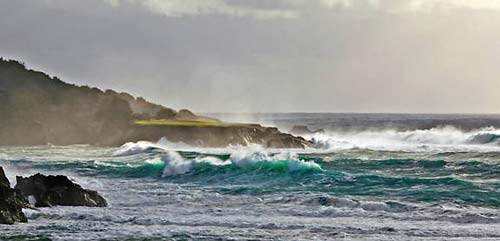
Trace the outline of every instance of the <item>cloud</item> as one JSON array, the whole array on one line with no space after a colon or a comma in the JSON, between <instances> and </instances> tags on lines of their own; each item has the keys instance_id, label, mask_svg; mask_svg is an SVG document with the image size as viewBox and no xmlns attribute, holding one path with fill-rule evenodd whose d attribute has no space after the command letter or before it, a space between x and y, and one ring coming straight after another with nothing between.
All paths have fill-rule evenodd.
<instances>
[{"instance_id":1,"label":"cloud","mask_svg":"<svg viewBox=\"0 0 500 241\"><path fill-rule=\"evenodd\" d=\"M114 7L118 7L122 4L127 3L142 6L152 13L173 17L220 15L239 17L250 17L258 19L272 19L281 18L288 19L300 17L307 13L314 13L318 10L365 10L401 14L412 12L445 11L450 11L462 9L485 10L500 10L500 1L496 0L269 0L264 3L257 1L235 0L102 0Z\"/></svg>"},{"instance_id":2,"label":"cloud","mask_svg":"<svg viewBox=\"0 0 500 241\"><path fill-rule=\"evenodd\" d=\"M455 8L478 9L483 9L500 10L500 1L494 0L411 0L409 2L411 9L418 10L441 9L449 9L450 7Z\"/></svg>"},{"instance_id":3,"label":"cloud","mask_svg":"<svg viewBox=\"0 0 500 241\"><path fill-rule=\"evenodd\" d=\"M176 109L186 108L206 112L270 112L293 111L321 112L499 112L498 96L500 69L496 67L500 61L499 29L500 17L496 6L480 0L468 2L452 0L441 1L393 0L243 0L207 1L162 1L178 4L152 11L146 0L28 0L0 1L0 52L3 56L22 60L31 68L38 69L72 83L129 92ZM298 17L290 20L274 15L274 19L256 20L259 11L276 10L296 13ZM443 14L440 9L460 9L455 12ZM244 16L226 9L248 12Z\"/></svg>"},{"instance_id":4,"label":"cloud","mask_svg":"<svg viewBox=\"0 0 500 241\"><path fill-rule=\"evenodd\" d=\"M194 16L203 15L215 15L213 14L241 17L251 17L259 19L286 18L293 18L298 17L298 12L291 9L269 8L263 8L249 7L244 5L233 3L231 4L223 0L104 0L113 6L118 6L123 2L127 2L141 5L154 13L172 17Z\"/></svg>"},{"instance_id":5,"label":"cloud","mask_svg":"<svg viewBox=\"0 0 500 241\"><path fill-rule=\"evenodd\" d=\"M500 10L500 1L496 0L281 0L295 6L298 8L307 9L307 7L319 7L329 9L369 9L379 11L397 13L412 11L447 11L457 9L467 9Z\"/></svg>"},{"instance_id":6,"label":"cloud","mask_svg":"<svg viewBox=\"0 0 500 241\"><path fill-rule=\"evenodd\" d=\"M352 5L353 1L349 0L321 0L320 3L325 6L328 7L336 7L340 6L345 7L350 7Z\"/></svg>"}]
</instances>

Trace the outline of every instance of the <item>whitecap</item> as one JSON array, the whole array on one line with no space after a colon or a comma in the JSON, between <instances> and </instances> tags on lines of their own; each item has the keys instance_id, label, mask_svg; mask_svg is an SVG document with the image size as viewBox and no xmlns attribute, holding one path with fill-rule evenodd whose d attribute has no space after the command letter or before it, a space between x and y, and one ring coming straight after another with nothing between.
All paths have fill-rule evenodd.
<instances>
[{"instance_id":1,"label":"whitecap","mask_svg":"<svg viewBox=\"0 0 500 241\"><path fill-rule=\"evenodd\" d=\"M163 171L163 177L188 173L192 170L192 164L194 164L190 161L186 161L178 152L170 151L169 151L161 158L164 163L165 163L165 167Z\"/></svg>"},{"instance_id":2,"label":"whitecap","mask_svg":"<svg viewBox=\"0 0 500 241\"><path fill-rule=\"evenodd\" d=\"M232 153L230 157L230 161L237 166L244 168L252 166L259 162L272 162L283 161L287 162L290 171L296 171L306 169L315 169L322 170L320 165L312 161L306 161L299 159L297 153L289 152L282 152L274 155L270 155L270 154L264 151L245 151L237 151Z\"/></svg>"},{"instance_id":3,"label":"whitecap","mask_svg":"<svg viewBox=\"0 0 500 241\"><path fill-rule=\"evenodd\" d=\"M123 156L139 154L149 150L156 149L161 149L162 147L154 143L146 141L140 141L138 142L130 142L126 143L113 153L113 156Z\"/></svg>"},{"instance_id":4,"label":"whitecap","mask_svg":"<svg viewBox=\"0 0 500 241\"><path fill-rule=\"evenodd\" d=\"M335 151L348 150L356 148L373 150L390 151L429 152L464 151L481 151L485 152L496 151L500 151L500 137L500 130L492 127L483 128L469 131L464 131L452 126L445 126L422 130L406 130L384 129L368 130L346 131L334 131L326 133L318 133L304 136L311 141L316 150L322 150Z\"/></svg>"}]
</instances>

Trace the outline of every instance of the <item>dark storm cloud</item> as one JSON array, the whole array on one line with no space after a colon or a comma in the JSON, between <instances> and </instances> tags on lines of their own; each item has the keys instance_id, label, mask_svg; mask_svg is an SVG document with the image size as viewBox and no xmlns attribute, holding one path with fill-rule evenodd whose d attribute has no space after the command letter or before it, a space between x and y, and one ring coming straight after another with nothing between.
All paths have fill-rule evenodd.
<instances>
[{"instance_id":1,"label":"dark storm cloud","mask_svg":"<svg viewBox=\"0 0 500 241\"><path fill-rule=\"evenodd\" d=\"M498 6L481 1L448 1L414 0L402 5L400 1L331 1L278 0L274 1L208 0L204 1L176 0L89 0L85 1L59 0L0 0L0 55L25 61L27 65L57 75L66 81L131 92L175 108L189 108L199 111L346 111L395 112L492 112L500 110L494 94L500 87L500 70L496 67L500 59L500 47L497 43L500 36Z\"/></svg>"}]
</instances>

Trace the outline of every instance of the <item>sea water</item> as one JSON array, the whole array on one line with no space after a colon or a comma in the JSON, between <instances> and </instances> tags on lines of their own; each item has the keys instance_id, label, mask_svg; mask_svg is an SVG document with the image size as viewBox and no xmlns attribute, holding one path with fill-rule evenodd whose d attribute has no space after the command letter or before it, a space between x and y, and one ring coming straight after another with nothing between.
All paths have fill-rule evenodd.
<instances>
[{"instance_id":1,"label":"sea water","mask_svg":"<svg viewBox=\"0 0 500 241\"><path fill-rule=\"evenodd\" d=\"M108 200L110 206L106 208L58 207L25 210L30 223L10 226L0 225L0 240L293 240L500 240L500 116L347 114L286 114L220 115L212 115L227 120L244 122L249 120L275 126L285 131L298 124L314 129L323 128L324 132L304 136L315 144L308 149L267 149L259 146L215 148L198 148L179 143L171 143L165 138L155 143L147 142L128 143L119 148L101 148L84 145L66 146L0 147L0 165L4 167L10 180L15 183L15 175L27 176L38 173L67 175L85 188L96 190Z\"/></svg>"}]
</instances>

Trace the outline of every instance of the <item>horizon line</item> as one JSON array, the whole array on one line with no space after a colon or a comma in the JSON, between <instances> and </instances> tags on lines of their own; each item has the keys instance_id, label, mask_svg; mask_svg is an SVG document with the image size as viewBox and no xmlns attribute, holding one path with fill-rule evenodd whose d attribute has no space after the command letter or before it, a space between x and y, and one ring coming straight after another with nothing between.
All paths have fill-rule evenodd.
<instances>
[{"instance_id":1,"label":"horizon line","mask_svg":"<svg viewBox=\"0 0 500 241\"><path fill-rule=\"evenodd\" d=\"M330 112L315 112L303 111L305 112L297 111L293 111L271 112L266 111L262 112L229 112L223 111L225 112L195 112L201 114L243 114L241 115L248 114L374 114L397 115L499 115L500 117L500 113L493 113L471 112L447 112L449 113L441 112L334 112L336 111Z\"/></svg>"}]
</instances>

